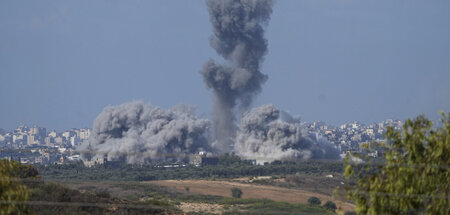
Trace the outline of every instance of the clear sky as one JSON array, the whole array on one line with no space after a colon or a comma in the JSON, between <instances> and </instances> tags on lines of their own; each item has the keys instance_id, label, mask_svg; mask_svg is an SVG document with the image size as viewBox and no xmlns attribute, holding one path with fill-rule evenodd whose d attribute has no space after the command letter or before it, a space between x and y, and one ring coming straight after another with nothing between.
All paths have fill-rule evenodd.
<instances>
[{"instance_id":1,"label":"clear sky","mask_svg":"<svg viewBox=\"0 0 450 215\"><path fill-rule=\"evenodd\" d=\"M135 100L141 100L167 108L180 103L192 104L198 107L198 113L208 117L211 110L211 92L206 89L199 72L204 62L211 58L221 60L210 46L208 39L212 32L204 0L174 1L159 0L95 1L29 1L1 0L0 5L0 127L9 130L22 123L60 130L76 127L91 127L94 119L104 106ZM357 120L365 123L376 122L389 118L405 119L423 113L434 120L438 118L438 110L450 111L450 0L375 0L371 1L353 0L278 0L274 5L272 17L266 32L270 48L261 69L270 76L253 106L270 103L307 121L322 120L334 125Z\"/></svg>"}]
</instances>

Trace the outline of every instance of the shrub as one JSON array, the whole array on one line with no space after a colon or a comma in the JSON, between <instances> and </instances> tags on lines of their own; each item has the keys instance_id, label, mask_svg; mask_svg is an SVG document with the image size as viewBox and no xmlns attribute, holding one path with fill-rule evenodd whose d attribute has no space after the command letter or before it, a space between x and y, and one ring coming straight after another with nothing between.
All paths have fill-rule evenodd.
<instances>
[{"instance_id":1,"label":"shrub","mask_svg":"<svg viewBox=\"0 0 450 215\"><path fill-rule=\"evenodd\" d=\"M311 197L308 199L308 203L312 205L319 205L321 204L321 200L317 197Z\"/></svg>"},{"instance_id":2,"label":"shrub","mask_svg":"<svg viewBox=\"0 0 450 215\"><path fill-rule=\"evenodd\" d=\"M348 211L343 214L345 215L357 215L357 213L353 211Z\"/></svg>"},{"instance_id":3,"label":"shrub","mask_svg":"<svg viewBox=\"0 0 450 215\"><path fill-rule=\"evenodd\" d=\"M232 197L235 198L241 198L242 194L243 193L241 189L236 187L232 187L234 188L231 188Z\"/></svg>"},{"instance_id":4,"label":"shrub","mask_svg":"<svg viewBox=\"0 0 450 215\"><path fill-rule=\"evenodd\" d=\"M102 189L104 190L100 190L95 193L96 196L102 198L109 198L111 197L109 191L106 189Z\"/></svg>"},{"instance_id":5,"label":"shrub","mask_svg":"<svg viewBox=\"0 0 450 215\"><path fill-rule=\"evenodd\" d=\"M5 203L0 204L0 214L22 214L27 212L27 208L26 205L20 203L27 200L29 196L29 191L28 187L21 183L20 178L27 178L28 176L33 177L38 174L34 174L35 169L30 166L24 165L16 161L0 160L0 201ZM30 172L30 174L27 173Z\"/></svg>"},{"instance_id":6,"label":"shrub","mask_svg":"<svg viewBox=\"0 0 450 215\"><path fill-rule=\"evenodd\" d=\"M347 197L356 203L356 213L363 214L450 214L450 199L448 193L450 189L449 177L450 171L448 167L450 163L450 114L442 113L441 124L435 125L423 115L413 120L406 120L401 131L388 126L386 133L386 142L382 143L375 142L363 145L364 151L371 152L380 152L381 157L373 158L364 153L353 153L346 157L345 175L348 180L356 182L354 185L345 187ZM390 195L360 195L363 193L385 193ZM360 163L352 162L355 158L364 161Z\"/></svg>"},{"instance_id":7,"label":"shrub","mask_svg":"<svg viewBox=\"0 0 450 215\"><path fill-rule=\"evenodd\" d=\"M328 210L335 211L337 208L335 203L331 201L327 201L324 205L323 207Z\"/></svg>"}]
</instances>

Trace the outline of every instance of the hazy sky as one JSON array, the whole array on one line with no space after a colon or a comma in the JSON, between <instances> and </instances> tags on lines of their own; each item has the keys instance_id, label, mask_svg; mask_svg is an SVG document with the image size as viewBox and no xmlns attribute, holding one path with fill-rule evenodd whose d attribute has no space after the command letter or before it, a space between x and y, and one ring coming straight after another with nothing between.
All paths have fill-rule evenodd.
<instances>
[{"instance_id":1,"label":"hazy sky","mask_svg":"<svg viewBox=\"0 0 450 215\"><path fill-rule=\"evenodd\" d=\"M104 106L135 100L143 100L166 108L181 103L196 105L199 113L209 117L211 109L211 92L206 89L199 72L205 62L210 58L221 60L209 45L209 37L212 32L204 0L174 1L159 0L147 1L30 1L2 0L0 4L0 127L9 130L22 123L60 130L75 127L91 127L94 119ZM359 0L278 0L274 6L272 18L265 33L270 46L261 70L270 76L253 106L270 103L301 117L303 121L322 120L335 125L356 120L366 123L376 122L389 118L405 119L423 113L434 119L438 118L437 110L450 111L450 1L384 0L363 1Z\"/></svg>"}]
</instances>

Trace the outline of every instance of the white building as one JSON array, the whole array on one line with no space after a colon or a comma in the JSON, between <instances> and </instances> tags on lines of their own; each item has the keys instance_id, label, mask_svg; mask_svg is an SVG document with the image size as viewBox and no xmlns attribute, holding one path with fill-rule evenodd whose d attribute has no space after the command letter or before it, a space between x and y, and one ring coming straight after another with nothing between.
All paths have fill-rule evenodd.
<instances>
[{"instance_id":1,"label":"white building","mask_svg":"<svg viewBox=\"0 0 450 215\"><path fill-rule=\"evenodd\" d=\"M374 130L372 129L366 129L365 133L370 136L374 135Z\"/></svg>"},{"instance_id":2,"label":"white building","mask_svg":"<svg viewBox=\"0 0 450 215\"><path fill-rule=\"evenodd\" d=\"M89 139L90 133L90 129L80 129L79 133L79 137L81 140L85 140Z\"/></svg>"},{"instance_id":3,"label":"white building","mask_svg":"<svg viewBox=\"0 0 450 215\"><path fill-rule=\"evenodd\" d=\"M71 136L69 141L72 146L74 146L78 145L79 141L80 143L80 138L76 136Z\"/></svg>"},{"instance_id":4,"label":"white building","mask_svg":"<svg viewBox=\"0 0 450 215\"><path fill-rule=\"evenodd\" d=\"M40 138L44 138L46 135L46 129L44 128L39 127L35 126L35 127L30 128L30 135L35 136Z\"/></svg>"},{"instance_id":5,"label":"white building","mask_svg":"<svg viewBox=\"0 0 450 215\"><path fill-rule=\"evenodd\" d=\"M30 145L35 144L35 139L33 135L28 135L27 138L27 144Z\"/></svg>"},{"instance_id":6,"label":"white building","mask_svg":"<svg viewBox=\"0 0 450 215\"><path fill-rule=\"evenodd\" d=\"M56 138L57 136L57 132L56 131L52 131L47 135L50 137Z\"/></svg>"}]
</instances>

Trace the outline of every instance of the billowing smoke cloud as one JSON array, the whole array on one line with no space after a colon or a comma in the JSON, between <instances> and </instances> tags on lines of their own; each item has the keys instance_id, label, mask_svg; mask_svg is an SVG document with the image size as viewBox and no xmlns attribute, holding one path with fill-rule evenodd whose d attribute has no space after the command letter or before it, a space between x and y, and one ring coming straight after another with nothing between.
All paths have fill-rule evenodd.
<instances>
[{"instance_id":1,"label":"billowing smoke cloud","mask_svg":"<svg viewBox=\"0 0 450 215\"><path fill-rule=\"evenodd\" d=\"M94 122L93 131L88 142L84 143L79 149L82 153L85 159L94 158L102 158L107 155L108 160L124 159L129 163L141 163L158 160L178 160L182 159L184 154L191 154L196 152L210 149L206 135L210 124L207 119L199 119L193 114L193 109L186 106L178 106L168 110L153 106L139 101L113 106L109 106L103 109Z\"/></svg>"},{"instance_id":2,"label":"billowing smoke cloud","mask_svg":"<svg viewBox=\"0 0 450 215\"><path fill-rule=\"evenodd\" d=\"M244 115L239 125L239 130L234 147L235 154L247 159L255 159L258 163L269 162L274 160L287 159L339 159L339 152L330 142L316 134L308 134L301 129L300 123L299 119L291 116L287 113L279 110L272 105L263 105L252 110Z\"/></svg>"},{"instance_id":3,"label":"billowing smoke cloud","mask_svg":"<svg viewBox=\"0 0 450 215\"><path fill-rule=\"evenodd\" d=\"M255 159L260 163L280 159L339 159L339 153L328 141L314 134L308 134L301 129L299 119L277 109L271 105L262 106L244 114L248 109L255 95L261 91L262 85L268 77L260 72L260 66L267 51L267 42L264 36L264 28L271 15L273 2L269 0L206 0L214 33L211 37L210 44L225 60L225 64L219 64L210 59L205 63L201 72L207 87L213 90L214 97L212 134L215 140L210 142L210 122L206 119L197 118L190 107L180 106L167 110L142 102L133 102L104 108L95 121L90 139L79 147L84 160L107 157L109 160L125 159L128 163L142 163L161 160L179 160L190 154L202 151L234 152L244 158ZM236 113L243 115L239 127L235 127Z\"/></svg>"},{"instance_id":4,"label":"billowing smoke cloud","mask_svg":"<svg viewBox=\"0 0 450 215\"><path fill-rule=\"evenodd\" d=\"M210 43L217 53L226 60L226 65L219 64L211 60L205 63L201 72L206 86L214 90L213 122L214 136L217 141L215 146L220 150L225 152L232 149L231 138L233 138L236 130L234 123L236 107L242 112L248 109L255 94L261 91L261 85L267 80L267 76L260 72L260 65L267 50L267 41L264 37L264 30L263 26L266 25L272 12L272 6L273 2L270 0L207 0L207 4L214 33L210 39Z\"/></svg>"}]
</instances>

